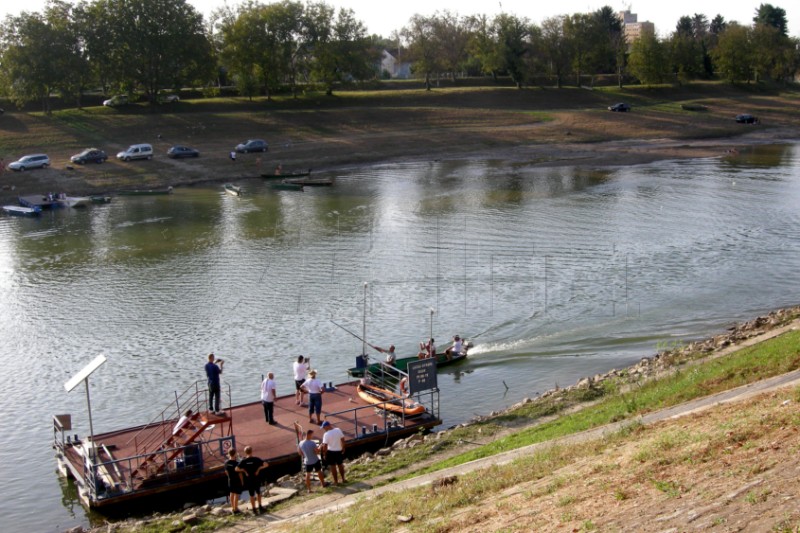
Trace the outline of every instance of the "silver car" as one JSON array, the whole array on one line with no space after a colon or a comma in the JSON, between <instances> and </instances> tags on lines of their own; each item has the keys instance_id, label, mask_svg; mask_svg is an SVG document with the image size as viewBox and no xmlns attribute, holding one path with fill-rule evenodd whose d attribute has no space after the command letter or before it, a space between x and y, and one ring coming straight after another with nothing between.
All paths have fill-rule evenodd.
<instances>
[{"instance_id":1,"label":"silver car","mask_svg":"<svg viewBox=\"0 0 800 533\"><path fill-rule=\"evenodd\" d=\"M266 152L268 149L268 145L266 141L259 139L252 139L240 144L235 147L235 151L240 153L259 152Z\"/></svg>"},{"instance_id":2,"label":"silver car","mask_svg":"<svg viewBox=\"0 0 800 533\"><path fill-rule=\"evenodd\" d=\"M48 167L50 164L50 160L48 156L44 154L32 154L24 156L18 160L8 164L8 168L15 171L24 171L29 169L44 168Z\"/></svg>"}]
</instances>

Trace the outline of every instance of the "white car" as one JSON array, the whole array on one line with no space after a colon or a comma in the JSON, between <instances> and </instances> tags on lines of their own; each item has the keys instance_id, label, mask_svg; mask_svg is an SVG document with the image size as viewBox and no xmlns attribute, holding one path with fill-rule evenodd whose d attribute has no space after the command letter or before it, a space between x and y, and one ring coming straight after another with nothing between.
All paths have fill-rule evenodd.
<instances>
[{"instance_id":1,"label":"white car","mask_svg":"<svg viewBox=\"0 0 800 533\"><path fill-rule=\"evenodd\" d=\"M116 95L109 99L103 101L103 106L112 107L127 105L129 103L127 95Z\"/></svg>"},{"instance_id":2,"label":"white car","mask_svg":"<svg viewBox=\"0 0 800 533\"><path fill-rule=\"evenodd\" d=\"M44 154L32 154L24 156L18 160L8 164L8 168L15 171L24 171L29 169L42 168L47 168L50 164L50 160L48 156Z\"/></svg>"}]
</instances>

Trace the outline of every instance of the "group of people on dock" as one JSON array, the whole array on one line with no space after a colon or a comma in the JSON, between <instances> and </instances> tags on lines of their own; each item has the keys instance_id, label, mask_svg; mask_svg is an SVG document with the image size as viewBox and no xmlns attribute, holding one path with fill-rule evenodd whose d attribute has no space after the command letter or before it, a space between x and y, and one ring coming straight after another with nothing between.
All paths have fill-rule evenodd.
<instances>
[{"instance_id":1,"label":"group of people on dock","mask_svg":"<svg viewBox=\"0 0 800 533\"><path fill-rule=\"evenodd\" d=\"M317 371L311 368L310 358L300 355L293 364L293 372L295 383L295 398L297 406L306 406L304 395L308 394L309 423L316 423L323 432L322 441L315 440L313 428L306 430L304 434L297 433L297 447L305 472L305 484L310 493L312 473L316 472L322 487L326 487L323 464L330 467L335 484L345 483L344 456L346 441L344 433L330 422L321 418L322 396L325 390L323 383L317 377ZM244 458L238 459L238 452L234 449L228 450L228 459L225 466L232 512L239 513L239 499L242 492L247 489L250 497L251 509L255 515L263 511L261 488L263 477L262 472L268 468L269 464L253 454L252 446L245 446ZM208 385L208 413L220 416L225 414L220 409L221 376L225 362L211 353L205 366ZM273 372L268 372L261 384L260 390L265 419L267 425L277 425L274 414L274 405L277 398L277 386ZM176 425L176 429L182 426L192 411L188 411Z\"/></svg>"}]
</instances>

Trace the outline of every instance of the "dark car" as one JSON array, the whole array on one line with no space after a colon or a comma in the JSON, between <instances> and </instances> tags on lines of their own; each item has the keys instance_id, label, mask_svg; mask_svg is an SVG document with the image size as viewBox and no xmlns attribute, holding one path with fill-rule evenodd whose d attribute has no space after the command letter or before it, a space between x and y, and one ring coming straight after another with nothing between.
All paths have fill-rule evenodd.
<instances>
[{"instance_id":1,"label":"dark car","mask_svg":"<svg viewBox=\"0 0 800 533\"><path fill-rule=\"evenodd\" d=\"M93 148L87 148L78 154L71 156L70 160L74 163L78 164L95 163L102 163L107 160L107 156L105 152L99 149Z\"/></svg>"},{"instance_id":2,"label":"dark car","mask_svg":"<svg viewBox=\"0 0 800 533\"><path fill-rule=\"evenodd\" d=\"M758 123L758 118L750 114L740 114L735 117L736 122L739 123L750 124L754 124Z\"/></svg>"},{"instance_id":3,"label":"dark car","mask_svg":"<svg viewBox=\"0 0 800 533\"><path fill-rule=\"evenodd\" d=\"M609 112L610 111L617 112L627 112L631 110L631 106L629 104L625 103L618 103L608 107Z\"/></svg>"},{"instance_id":4,"label":"dark car","mask_svg":"<svg viewBox=\"0 0 800 533\"><path fill-rule=\"evenodd\" d=\"M170 148L167 152L168 157L173 158L180 158L199 157L199 151L193 148L181 145L177 145Z\"/></svg>"},{"instance_id":5,"label":"dark car","mask_svg":"<svg viewBox=\"0 0 800 533\"><path fill-rule=\"evenodd\" d=\"M268 149L268 145L265 140L257 139L252 139L240 144L235 147L235 151L240 153L259 152L266 152Z\"/></svg>"}]
</instances>

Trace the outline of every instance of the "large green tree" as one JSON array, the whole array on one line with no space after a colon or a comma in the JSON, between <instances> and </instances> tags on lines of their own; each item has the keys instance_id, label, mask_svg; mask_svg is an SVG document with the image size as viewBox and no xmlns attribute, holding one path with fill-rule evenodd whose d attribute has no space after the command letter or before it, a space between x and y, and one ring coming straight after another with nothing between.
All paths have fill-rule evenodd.
<instances>
[{"instance_id":1,"label":"large green tree","mask_svg":"<svg viewBox=\"0 0 800 533\"><path fill-rule=\"evenodd\" d=\"M739 81L750 81L752 72L753 52L750 28L732 22L718 35L718 42L713 54L716 66L717 73L732 83Z\"/></svg>"},{"instance_id":2,"label":"large green tree","mask_svg":"<svg viewBox=\"0 0 800 533\"><path fill-rule=\"evenodd\" d=\"M628 64L629 71L644 84L649 85L663 83L667 81L670 69L669 56L667 45L651 32L646 32L632 43Z\"/></svg>"},{"instance_id":3,"label":"large green tree","mask_svg":"<svg viewBox=\"0 0 800 533\"><path fill-rule=\"evenodd\" d=\"M430 91L432 87L430 79L432 74L441 71L441 56L438 49L438 42L436 38L436 26L434 18L415 14L409 21L408 25L404 27L401 33L408 46L408 58L412 63L412 71L424 76L426 90Z\"/></svg>"},{"instance_id":4,"label":"large green tree","mask_svg":"<svg viewBox=\"0 0 800 533\"><path fill-rule=\"evenodd\" d=\"M502 67L509 75L518 88L521 88L525 80L526 72L526 57L530 50L529 38L531 34L531 25L527 19L507 14L501 14L496 16L493 22L494 33L497 37L499 54L502 59Z\"/></svg>"},{"instance_id":5,"label":"large green tree","mask_svg":"<svg viewBox=\"0 0 800 533\"><path fill-rule=\"evenodd\" d=\"M756 10L756 14L752 21L757 25L764 25L774 27L783 36L788 36L788 24L786 11L780 7L776 7L770 4L760 4Z\"/></svg>"},{"instance_id":6,"label":"large green tree","mask_svg":"<svg viewBox=\"0 0 800 533\"><path fill-rule=\"evenodd\" d=\"M202 16L184 0L97 0L89 10L96 25L100 20L106 28L87 39L88 54L92 61L96 59L111 63L110 72L106 74L114 84L127 90L142 89L151 102L155 102L160 88L178 87L185 81L199 77L209 77L213 75L212 48L206 35Z\"/></svg>"},{"instance_id":7,"label":"large green tree","mask_svg":"<svg viewBox=\"0 0 800 533\"><path fill-rule=\"evenodd\" d=\"M536 34L534 45L537 55L541 57L546 69L551 76L555 78L557 87L561 89L564 76L569 73L571 54L569 44L564 32L564 16L547 17L541 24L541 31Z\"/></svg>"},{"instance_id":8,"label":"large green tree","mask_svg":"<svg viewBox=\"0 0 800 533\"><path fill-rule=\"evenodd\" d=\"M47 4L44 14L24 12L17 16L8 16L2 26L0 74L5 83L7 93L19 105L29 102L39 100L44 111L49 114L51 110L51 96L56 93L72 97L80 94L83 77L86 70L84 57L81 52L80 39L73 20L71 6L58 0Z\"/></svg>"},{"instance_id":9,"label":"large green tree","mask_svg":"<svg viewBox=\"0 0 800 533\"><path fill-rule=\"evenodd\" d=\"M457 74L465 69L468 59L468 44L470 40L470 31L466 20L461 18L457 15L448 11L433 15L433 30L440 56L439 63L444 71L450 74L452 80L455 81Z\"/></svg>"}]
</instances>

